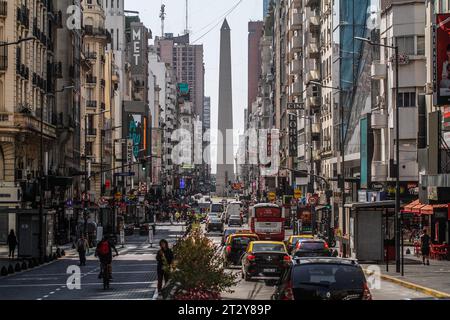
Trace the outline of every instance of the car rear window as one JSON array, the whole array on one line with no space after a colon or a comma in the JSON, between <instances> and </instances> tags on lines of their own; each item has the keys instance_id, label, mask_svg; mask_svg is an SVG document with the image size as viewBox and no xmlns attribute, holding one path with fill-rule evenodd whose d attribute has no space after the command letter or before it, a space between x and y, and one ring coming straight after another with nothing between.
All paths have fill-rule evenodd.
<instances>
[{"instance_id":1,"label":"car rear window","mask_svg":"<svg viewBox=\"0 0 450 320\"><path fill-rule=\"evenodd\" d=\"M328 286L333 289L358 289L362 288L365 281L364 273L360 267L356 266L337 264L307 264L296 266L293 271L293 287L295 288L302 287L306 285L313 285Z\"/></svg>"},{"instance_id":2,"label":"car rear window","mask_svg":"<svg viewBox=\"0 0 450 320\"><path fill-rule=\"evenodd\" d=\"M238 246L248 246L249 243L253 241L255 241L258 239L255 237L251 237L245 236L243 237L237 237L233 239L232 245L233 247Z\"/></svg>"},{"instance_id":3,"label":"car rear window","mask_svg":"<svg viewBox=\"0 0 450 320\"><path fill-rule=\"evenodd\" d=\"M212 223L221 223L221 220L216 218L213 218L209 221Z\"/></svg>"},{"instance_id":4,"label":"car rear window","mask_svg":"<svg viewBox=\"0 0 450 320\"><path fill-rule=\"evenodd\" d=\"M253 245L253 252L274 252L285 251L285 249L283 245L281 244L276 244L258 243Z\"/></svg>"},{"instance_id":5,"label":"car rear window","mask_svg":"<svg viewBox=\"0 0 450 320\"><path fill-rule=\"evenodd\" d=\"M318 250L325 249L325 244L324 242L316 241L301 241L301 249L308 250Z\"/></svg>"},{"instance_id":6,"label":"car rear window","mask_svg":"<svg viewBox=\"0 0 450 320\"><path fill-rule=\"evenodd\" d=\"M223 205L221 204L214 204L212 205L211 206L211 212L222 212L223 210Z\"/></svg>"}]
</instances>

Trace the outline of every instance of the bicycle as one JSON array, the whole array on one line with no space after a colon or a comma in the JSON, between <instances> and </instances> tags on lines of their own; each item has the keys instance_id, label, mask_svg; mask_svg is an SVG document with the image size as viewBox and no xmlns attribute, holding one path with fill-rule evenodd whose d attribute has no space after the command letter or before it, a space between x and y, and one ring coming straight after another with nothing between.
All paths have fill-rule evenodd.
<instances>
[{"instance_id":1,"label":"bicycle","mask_svg":"<svg viewBox=\"0 0 450 320\"><path fill-rule=\"evenodd\" d=\"M110 284L112 276L110 271L111 269L111 264L109 264L101 262L101 273L103 282L103 286L104 290L106 290L110 288ZM119 255L115 255L112 257L116 257Z\"/></svg>"}]
</instances>

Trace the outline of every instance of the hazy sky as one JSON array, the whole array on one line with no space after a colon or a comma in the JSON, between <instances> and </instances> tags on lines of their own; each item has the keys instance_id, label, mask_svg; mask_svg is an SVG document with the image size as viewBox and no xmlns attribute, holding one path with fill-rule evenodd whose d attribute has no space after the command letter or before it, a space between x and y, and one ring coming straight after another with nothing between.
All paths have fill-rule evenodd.
<instances>
[{"instance_id":1,"label":"hazy sky","mask_svg":"<svg viewBox=\"0 0 450 320\"><path fill-rule=\"evenodd\" d=\"M217 24L215 28L195 44L204 44L205 76L205 96L211 96L212 115L211 124L212 128L217 128L218 106L218 100L220 33L223 17L239 0L220 1L216 0L189 0L189 28L191 36L191 43L201 36ZM244 0L227 18L232 31L231 36L232 47L234 127L243 130L244 126L244 110L247 106L247 77L248 21L262 20L263 0ZM185 28L185 0L125 0L125 9L139 11L143 23L152 30L153 36L161 36L161 21L159 17L161 4L165 4L166 8L165 33L182 34ZM239 143L235 139L235 144Z\"/></svg>"}]
</instances>

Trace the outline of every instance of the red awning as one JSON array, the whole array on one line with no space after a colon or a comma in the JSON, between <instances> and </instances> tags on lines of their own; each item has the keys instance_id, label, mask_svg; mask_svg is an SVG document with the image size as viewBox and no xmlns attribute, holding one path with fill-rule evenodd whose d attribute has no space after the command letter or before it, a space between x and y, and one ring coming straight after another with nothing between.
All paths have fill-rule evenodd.
<instances>
[{"instance_id":1,"label":"red awning","mask_svg":"<svg viewBox=\"0 0 450 320\"><path fill-rule=\"evenodd\" d=\"M414 207L419 207L417 206L421 205L419 200L416 200L410 203L411 204L406 205L402 211L402 213L411 213L420 214L420 207L418 211L414 209L416 208Z\"/></svg>"},{"instance_id":2,"label":"red awning","mask_svg":"<svg viewBox=\"0 0 450 320\"><path fill-rule=\"evenodd\" d=\"M445 209L449 207L448 204L443 204L427 205L423 204L418 200L416 200L405 206L401 213L403 213L419 215L433 215L436 209Z\"/></svg>"},{"instance_id":3,"label":"red awning","mask_svg":"<svg viewBox=\"0 0 450 320\"><path fill-rule=\"evenodd\" d=\"M435 205L428 205L424 206L421 210L421 214L425 214L432 215L436 209L446 209L448 208L448 204L437 204Z\"/></svg>"}]
</instances>

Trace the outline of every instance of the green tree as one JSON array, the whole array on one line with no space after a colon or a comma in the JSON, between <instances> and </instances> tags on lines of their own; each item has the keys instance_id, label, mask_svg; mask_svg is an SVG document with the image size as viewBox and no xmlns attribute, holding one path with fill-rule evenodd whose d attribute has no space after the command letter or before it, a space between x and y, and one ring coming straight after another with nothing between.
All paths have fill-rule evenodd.
<instances>
[{"instance_id":1,"label":"green tree","mask_svg":"<svg viewBox=\"0 0 450 320\"><path fill-rule=\"evenodd\" d=\"M236 284L237 276L225 271L223 267L224 259L218 247L209 239L204 234L201 229L199 224L194 224L188 236L178 241L174 248L174 265L171 267L166 267L166 271L169 272L171 284L168 289L172 291L173 299L184 300L219 299L222 292L233 292L229 289Z\"/></svg>"}]
</instances>

